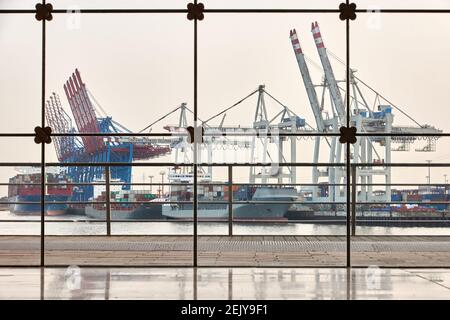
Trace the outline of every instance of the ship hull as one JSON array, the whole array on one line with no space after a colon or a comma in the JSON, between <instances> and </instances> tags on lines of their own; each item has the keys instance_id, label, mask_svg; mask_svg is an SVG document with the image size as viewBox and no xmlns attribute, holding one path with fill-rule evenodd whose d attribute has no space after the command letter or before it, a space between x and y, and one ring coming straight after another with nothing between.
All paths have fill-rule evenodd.
<instances>
[{"instance_id":1,"label":"ship hull","mask_svg":"<svg viewBox=\"0 0 450 320\"><path fill-rule=\"evenodd\" d=\"M41 195L31 195L21 196L17 195L8 199L10 203L9 208L10 212L16 215L21 215L25 216L30 215L41 215L41 203L40 205ZM66 203L52 203L55 202L64 202L68 200L69 196L53 195L45 195L45 203L44 210L45 214L50 216L63 215L66 211L68 207Z\"/></svg>"},{"instance_id":2,"label":"ship hull","mask_svg":"<svg viewBox=\"0 0 450 320\"><path fill-rule=\"evenodd\" d=\"M199 205L197 211L197 218L200 220L208 219L215 220L222 220L227 218L228 214L228 206L219 204L220 205L214 204L210 205ZM162 215L170 219L193 220L193 204L173 205L166 205L168 204L162 206Z\"/></svg>"},{"instance_id":3,"label":"ship hull","mask_svg":"<svg viewBox=\"0 0 450 320\"><path fill-rule=\"evenodd\" d=\"M9 207L10 212L17 215L39 215L41 214L40 195L17 196L18 195L10 198L9 199L10 204ZM15 203L17 202L37 202L35 203Z\"/></svg>"},{"instance_id":4,"label":"ship hull","mask_svg":"<svg viewBox=\"0 0 450 320\"><path fill-rule=\"evenodd\" d=\"M63 202L67 202L69 198L69 196L61 195L46 195L45 198L45 204L46 214L49 216L57 216L64 215L67 211L68 207L67 203L63 203ZM54 203L54 202L58 202L59 203Z\"/></svg>"},{"instance_id":5,"label":"ship hull","mask_svg":"<svg viewBox=\"0 0 450 320\"><path fill-rule=\"evenodd\" d=\"M141 205L136 208L125 209L119 210L111 209L111 220L148 219L166 219L162 215L162 204L153 204L151 205ZM85 211L86 216L95 219L99 219L106 220L106 209L98 209L91 206L86 206Z\"/></svg>"},{"instance_id":6,"label":"ship hull","mask_svg":"<svg viewBox=\"0 0 450 320\"><path fill-rule=\"evenodd\" d=\"M46 212L48 216L59 216L65 214L66 211L64 210L58 210L54 209L56 210L47 210L47 212Z\"/></svg>"},{"instance_id":7,"label":"ship hull","mask_svg":"<svg viewBox=\"0 0 450 320\"><path fill-rule=\"evenodd\" d=\"M239 206L233 210L233 219L252 220L282 220L286 219L286 214L291 204L281 204L273 203L271 204L249 204Z\"/></svg>"},{"instance_id":8,"label":"ship hull","mask_svg":"<svg viewBox=\"0 0 450 320\"><path fill-rule=\"evenodd\" d=\"M235 204L233 207L233 220L284 220L286 219L285 215L289 207L289 204ZM198 220L228 220L228 205L214 206L206 205L208 206L198 206L197 215ZM174 206L172 205L163 205L162 214L168 218L174 219L193 220L193 205Z\"/></svg>"},{"instance_id":9,"label":"ship hull","mask_svg":"<svg viewBox=\"0 0 450 320\"><path fill-rule=\"evenodd\" d=\"M297 197L295 188L275 188L264 187L256 189L251 201L268 202L266 203L241 203L233 204L232 209L233 220L287 220L286 214L293 201ZM198 204L197 215L198 220L228 220L229 214L228 204ZM166 205L163 206L163 215L169 218L191 220L193 219L193 204Z\"/></svg>"}]
</instances>

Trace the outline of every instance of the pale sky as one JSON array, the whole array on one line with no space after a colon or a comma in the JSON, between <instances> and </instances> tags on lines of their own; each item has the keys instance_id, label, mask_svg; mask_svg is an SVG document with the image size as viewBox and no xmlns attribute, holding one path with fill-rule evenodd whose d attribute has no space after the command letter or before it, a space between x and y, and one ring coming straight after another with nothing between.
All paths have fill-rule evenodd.
<instances>
[{"instance_id":1,"label":"pale sky","mask_svg":"<svg viewBox=\"0 0 450 320\"><path fill-rule=\"evenodd\" d=\"M73 21L73 16L55 13L53 21L47 23L47 97L54 91L59 94L66 111L70 111L62 86L74 69L78 68L89 89L108 114L134 132L136 132L185 101L193 109L193 25L184 14L95 15L88 13ZM198 102L199 118L205 119L229 106L257 88L258 84L265 84L268 91L313 125L314 121L289 38L289 29L296 28L305 54L319 64L319 60L310 30L311 21L319 21L326 48L345 60L345 24L334 14L208 14L198 25ZM450 133L449 114L448 83L450 48L450 20L445 14L411 15L361 13L351 25L351 66L358 70L357 75L370 84L422 124L429 124ZM41 26L32 15L0 15L0 104L0 131L5 132L29 132L40 123L41 80ZM29 138L0 138L0 161L40 161L39 147ZM413 145L410 152L393 152L393 162L424 162L428 159L438 162L450 162L449 138L440 138L436 153L420 153L413 150L421 144ZM357 1L358 7L370 7L401 8L418 7L450 8L450 1L362 1ZM205 6L211 8L242 7L299 7L299 1L205 1ZM227 115L226 124L251 125L256 101L255 97ZM57 9L77 6L89 8L118 7L124 1L51 1ZM394 169L392 182L425 182L426 168L416 169ZM127 1L127 6L167 8L184 8L187 1L162 1ZM311 161L312 143L299 141L297 161L302 162ZM0 0L0 8L34 8L35 1ZM342 1L300 1L303 6L311 8L334 7ZM443 174L450 173L450 169L432 169L432 182L443 182ZM337 79L344 79L344 69L336 60L331 59ZM394 125L413 125L410 121L395 111ZM310 62L309 67L314 83L319 83L322 75ZM0 179L5 182L14 172L11 167L0 170ZM173 115L160 125L153 128L153 132L163 132L162 125L177 123ZM306 169L298 174L302 182L310 182L310 169ZM49 161L56 161L53 146L48 146ZM280 109L274 104L268 104L269 113L273 115ZM174 161L170 155L155 161ZM137 181L143 174L137 170L135 174ZM146 168L145 175L155 174Z\"/></svg>"},{"instance_id":2,"label":"pale sky","mask_svg":"<svg viewBox=\"0 0 450 320\"><path fill-rule=\"evenodd\" d=\"M344 0L202 0L197 1L204 3L206 8L304 8L336 8ZM84 8L98 8L102 7L115 8L185 8L187 3L194 1L182 0L86 0L53 0L47 2L53 4L55 8L67 8L68 6L77 5ZM350 2L355 2L359 8L366 8L370 6L376 6L384 8L427 8L448 9L450 5L448 0L370 0L359 0ZM1 0L0 7L5 8L33 8L38 1L32 0Z\"/></svg>"}]
</instances>

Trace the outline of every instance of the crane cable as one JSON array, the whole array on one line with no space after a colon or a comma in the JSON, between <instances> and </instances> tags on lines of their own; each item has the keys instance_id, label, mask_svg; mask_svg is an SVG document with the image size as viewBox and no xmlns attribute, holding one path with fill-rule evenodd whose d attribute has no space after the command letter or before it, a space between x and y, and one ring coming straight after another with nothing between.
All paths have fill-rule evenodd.
<instances>
[{"instance_id":1,"label":"crane cable","mask_svg":"<svg viewBox=\"0 0 450 320\"><path fill-rule=\"evenodd\" d=\"M107 117L107 113L102 107L98 101L96 100L94 96L90 90L86 88L86 90L89 96L94 102L96 107L98 107L99 110L97 110L97 108L94 107L95 110L100 111L99 113L106 118Z\"/></svg>"},{"instance_id":2,"label":"crane cable","mask_svg":"<svg viewBox=\"0 0 450 320\"><path fill-rule=\"evenodd\" d=\"M160 118L144 128L144 129L141 130L137 133L141 133L146 130L153 126L155 124L164 119L175 112L181 108L181 106L179 106L177 107L170 112Z\"/></svg>"},{"instance_id":3,"label":"crane cable","mask_svg":"<svg viewBox=\"0 0 450 320\"><path fill-rule=\"evenodd\" d=\"M296 116L298 116L295 112L285 105L278 100L265 90L263 91L271 98L283 107L287 109L290 112ZM310 125L305 121L305 123L310 129L315 130L316 130L315 128ZM331 147L331 145L326 136L325 139L329 147Z\"/></svg>"},{"instance_id":4,"label":"crane cable","mask_svg":"<svg viewBox=\"0 0 450 320\"><path fill-rule=\"evenodd\" d=\"M296 116L298 116L294 111L285 105L269 93L265 90L264 89L264 93L265 93L276 102L286 109L287 110ZM317 130L315 128L310 125L305 121L306 126L313 130Z\"/></svg>"},{"instance_id":5,"label":"crane cable","mask_svg":"<svg viewBox=\"0 0 450 320\"><path fill-rule=\"evenodd\" d=\"M238 105L253 95L260 90L259 89L259 88L249 94L245 97L240 100L231 106L223 110L217 114L209 118L205 121L203 121L204 124L217 117L225 113Z\"/></svg>"},{"instance_id":6,"label":"crane cable","mask_svg":"<svg viewBox=\"0 0 450 320\"><path fill-rule=\"evenodd\" d=\"M353 76L353 77L363 84L366 87L378 96L388 103L394 108L400 112L416 124L421 128L425 127L418 122L411 116L397 106L395 105L377 91L358 77L354 75ZM332 50L327 49L327 52L340 63L344 65L345 67L345 62L341 60L338 56L331 51Z\"/></svg>"},{"instance_id":7,"label":"crane cable","mask_svg":"<svg viewBox=\"0 0 450 320\"><path fill-rule=\"evenodd\" d=\"M381 97L383 100L390 104L393 108L397 110L408 118L416 124L421 128L425 127L418 122L411 116L404 111L402 109L395 105L377 91L370 86L358 77L354 75L353 77L374 93L376 94L378 99ZM324 74L322 68L314 60L310 58L305 54L304 55L306 60L310 63L316 68L322 72L322 78ZM345 62L339 58L336 54L334 54L331 50L327 49L327 52L337 61L345 66ZM346 90L340 89L344 91Z\"/></svg>"}]
</instances>

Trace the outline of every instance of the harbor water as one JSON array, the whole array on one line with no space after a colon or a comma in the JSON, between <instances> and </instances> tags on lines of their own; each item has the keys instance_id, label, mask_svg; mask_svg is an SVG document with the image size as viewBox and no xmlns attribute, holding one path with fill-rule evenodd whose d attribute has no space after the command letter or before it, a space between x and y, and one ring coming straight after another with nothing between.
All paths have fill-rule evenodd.
<instances>
[{"instance_id":1,"label":"harbor water","mask_svg":"<svg viewBox=\"0 0 450 320\"><path fill-rule=\"evenodd\" d=\"M233 235L308 235L312 236L327 235L331 236L338 235L346 235L346 226L329 224L289 222L233 222ZM169 221L144 222L131 220L126 222L112 222L111 231L113 235L193 235L193 226L192 222ZM61 216L46 217L45 230L45 235L106 235L106 222L91 221L88 217L77 215L65 215ZM387 236L426 235L450 235L450 227L411 227L406 221L403 226L356 226L356 235L383 235ZM6 211L0 211L0 235L40 235L40 216L18 216ZM198 222L198 235L228 235L228 222Z\"/></svg>"}]
</instances>

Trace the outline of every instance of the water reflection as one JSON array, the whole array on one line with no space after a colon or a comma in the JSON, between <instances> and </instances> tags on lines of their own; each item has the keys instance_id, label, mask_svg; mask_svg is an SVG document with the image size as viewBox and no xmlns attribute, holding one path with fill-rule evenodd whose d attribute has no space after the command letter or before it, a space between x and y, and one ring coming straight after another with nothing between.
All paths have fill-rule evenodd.
<instances>
[{"instance_id":1,"label":"water reflection","mask_svg":"<svg viewBox=\"0 0 450 320\"><path fill-rule=\"evenodd\" d=\"M164 300L205 299L233 300L246 299L426 299L444 299L448 297L448 290L443 286L450 279L448 270L438 269L405 270L384 268L375 273L369 268L196 268L86 268L80 267L79 272L68 272L69 268L4 268L0 270L0 286L9 290L0 291L0 299L160 299ZM70 279L74 275L78 279ZM443 282L437 283L438 278Z\"/></svg>"},{"instance_id":2,"label":"water reflection","mask_svg":"<svg viewBox=\"0 0 450 320\"><path fill-rule=\"evenodd\" d=\"M346 232L346 225L341 225L298 223L275 223L233 222L233 235L339 235L344 236ZM112 234L119 235L193 235L193 226L191 222L167 222L112 222ZM56 217L46 218L46 235L106 235L106 222L94 222L87 220L83 217L75 215L64 215L64 217ZM408 227L406 223L404 227L372 226L356 226L356 235L450 235L450 227ZM7 220L8 222L1 221L0 228L0 235L40 235L40 217L22 217L14 215L6 211L0 211L0 220ZM200 222L198 226L198 235L228 235L228 222ZM35 218L36 222L23 222L19 221ZM55 222L62 219L71 221L65 222Z\"/></svg>"}]
</instances>

